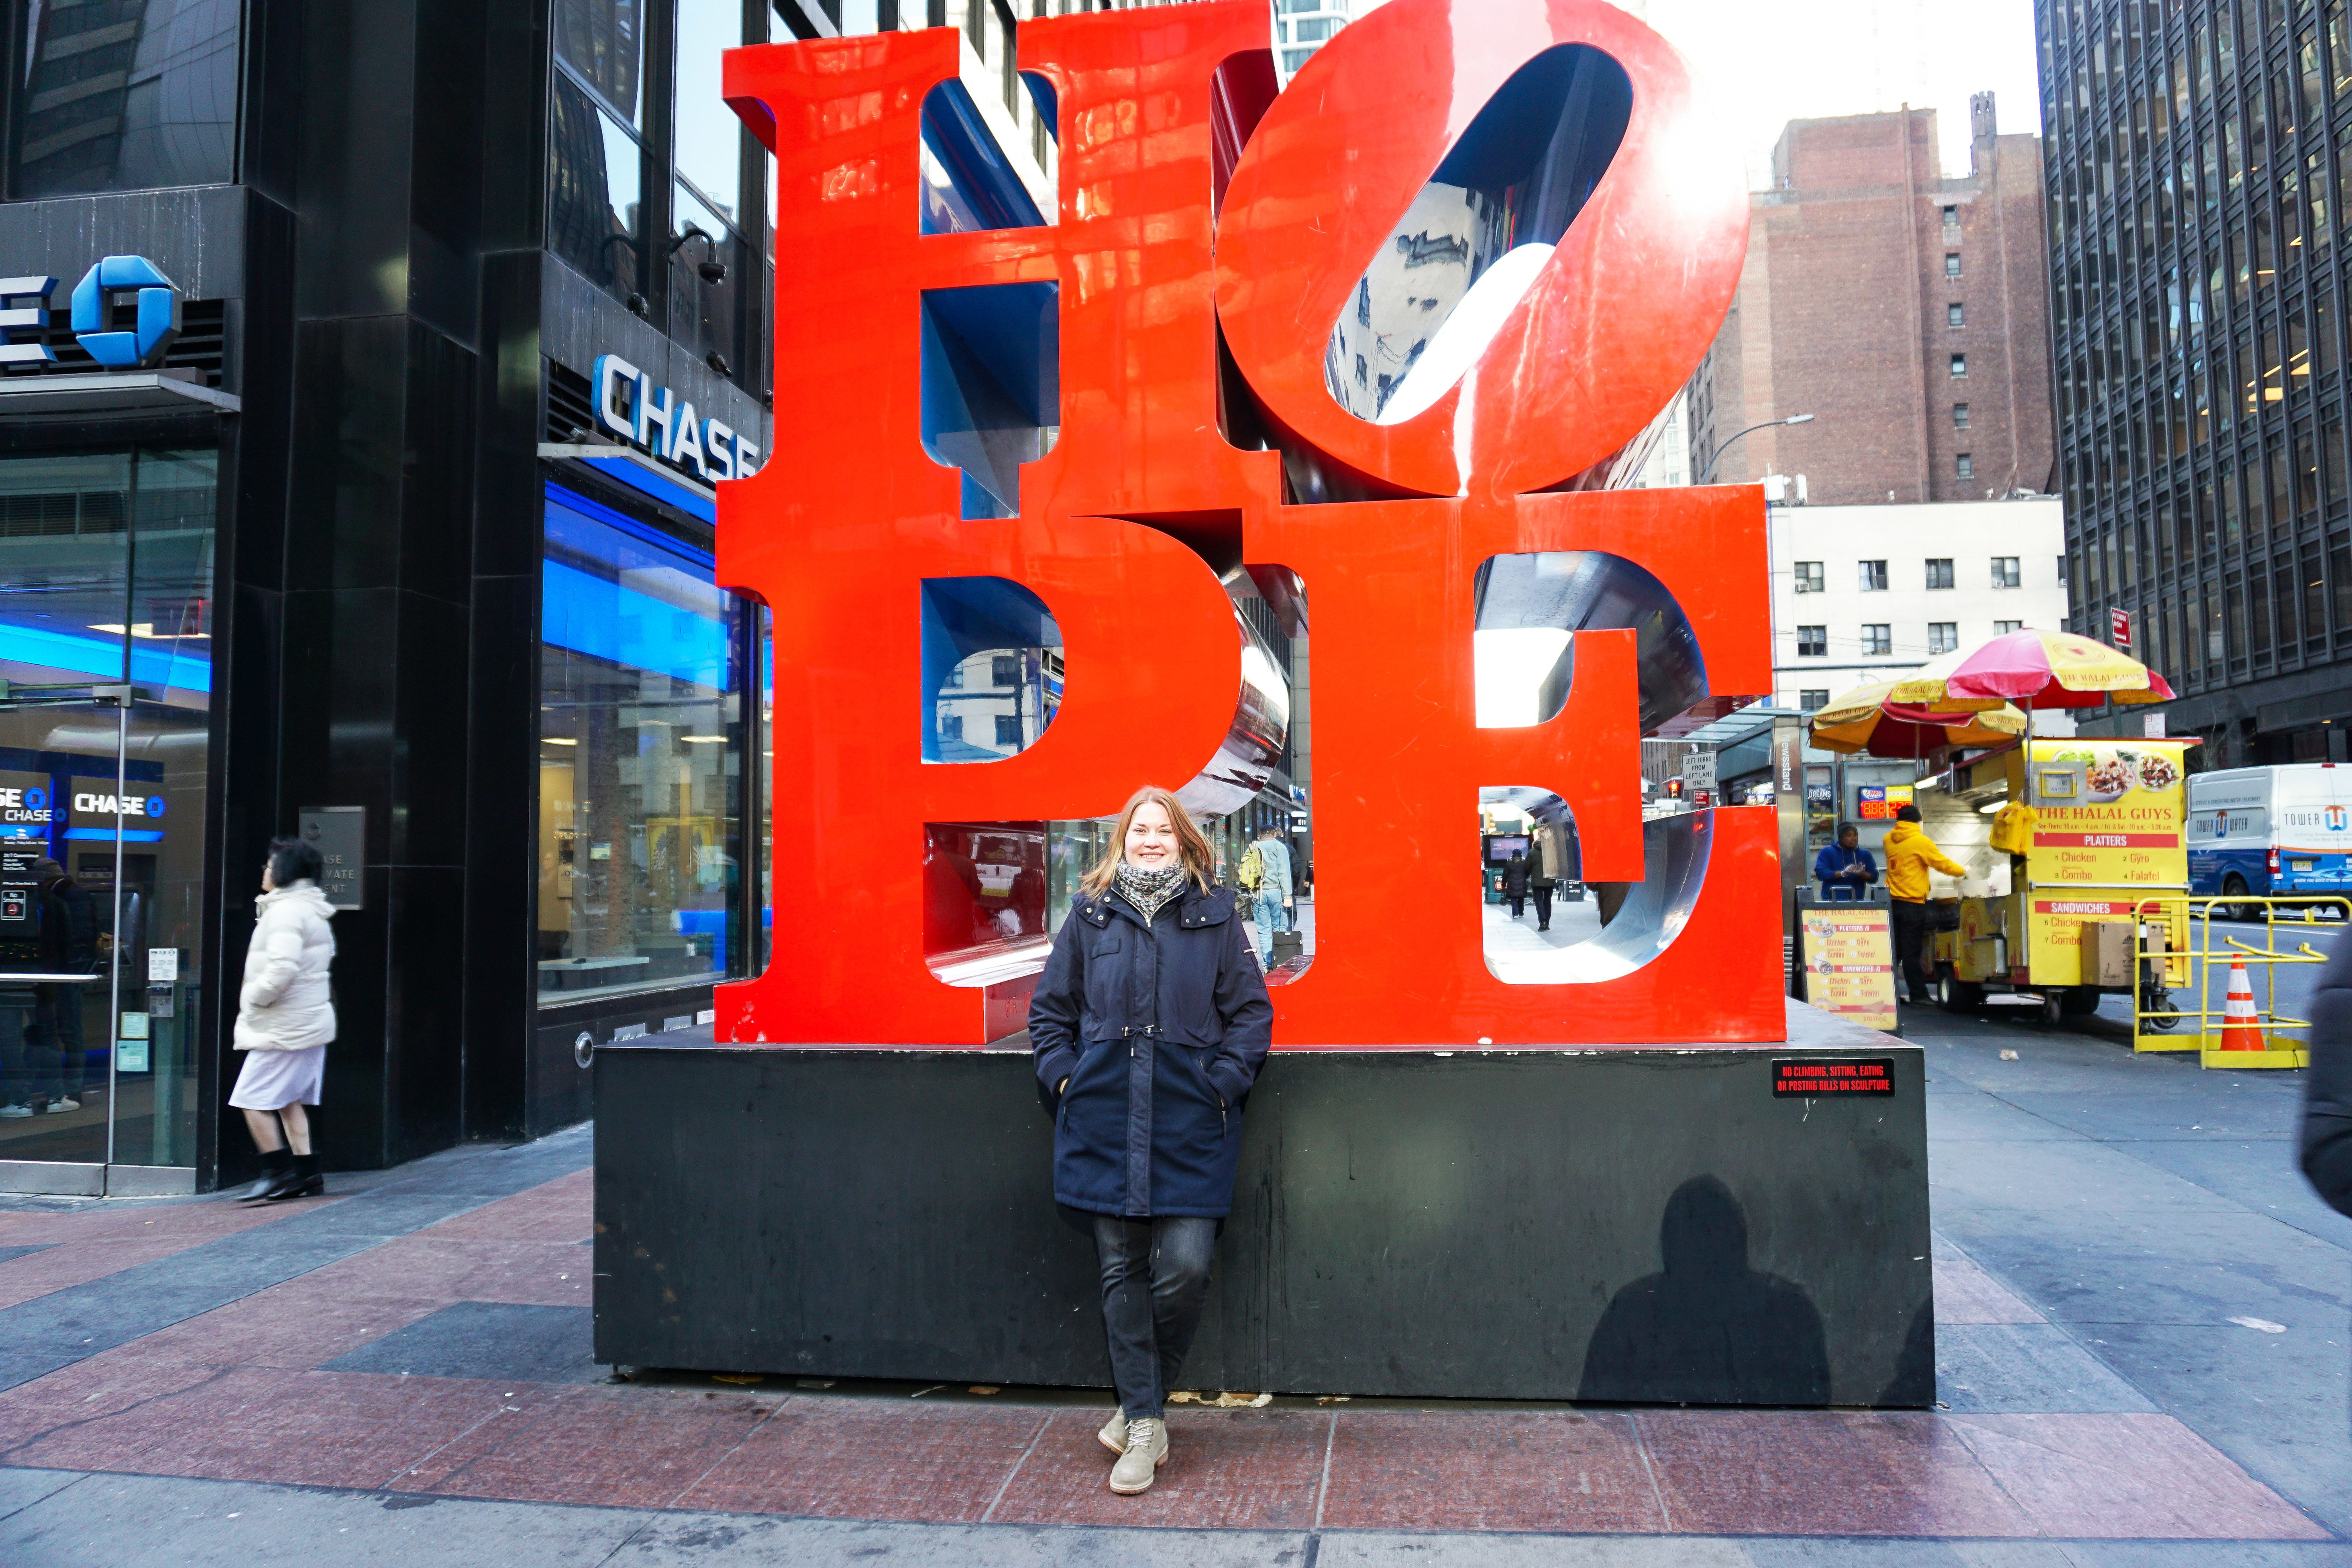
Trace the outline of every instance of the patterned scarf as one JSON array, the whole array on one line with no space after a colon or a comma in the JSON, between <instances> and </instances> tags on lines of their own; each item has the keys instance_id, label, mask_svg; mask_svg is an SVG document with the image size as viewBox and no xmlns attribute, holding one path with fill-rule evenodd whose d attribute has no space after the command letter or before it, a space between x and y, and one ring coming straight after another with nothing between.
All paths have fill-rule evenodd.
<instances>
[{"instance_id":1,"label":"patterned scarf","mask_svg":"<svg viewBox=\"0 0 2352 1568\"><path fill-rule=\"evenodd\" d=\"M1114 884L1117 891L1142 917L1148 927L1159 911L1181 894L1188 873L1181 862L1146 871L1122 860L1117 867Z\"/></svg>"}]
</instances>

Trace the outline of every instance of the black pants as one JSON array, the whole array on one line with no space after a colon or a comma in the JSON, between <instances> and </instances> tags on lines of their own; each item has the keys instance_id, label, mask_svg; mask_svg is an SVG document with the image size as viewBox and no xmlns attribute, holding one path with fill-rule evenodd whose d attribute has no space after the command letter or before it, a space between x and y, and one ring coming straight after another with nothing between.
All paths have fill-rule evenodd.
<instances>
[{"instance_id":1,"label":"black pants","mask_svg":"<svg viewBox=\"0 0 2352 1568\"><path fill-rule=\"evenodd\" d=\"M79 1097L85 1081L86 1050L82 1020L82 987L44 984L36 988L37 1006L25 1039L34 1088L52 1099Z\"/></svg>"},{"instance_id":2,"label":"black pants","mask_svg":"<svg viewBox=\"0 0 2352 1568\"><path fill-rule=\"evenodd\" d=\"M1549 886L1538 886L1531 889L1537 913L1539 930L1548 929L1551 915L1553 892Z\"/></svg>"},{"instance_id":3,"label":"black pants","mask_svg":"<svg viewBox=\"0 0 2352 1568\"><path fill-rule=\"evenodd\" d=\"M1103 1312L1114 1382L1121 1407L1129 1420L1163 1418L1165 1400L1199 1325L1210 1278L1218 1221L1201 1218L1124 1218L1097 1215L1093 1221L1102 1280Z\"/></svg>"},{"instance_id":4,"label":"black pants","mask_svg":"<svg viewBox=\"0 0 2352 1568\"><path fill-rule=\"evenodd\" d=\"M1896 963L1902 974L1909 1000L1921 1004L1929 999L1924 952L1928 936L1928 915L1926 903L1894 898L1891 902L1893 942Z\"/></svg>"}]
</instances>

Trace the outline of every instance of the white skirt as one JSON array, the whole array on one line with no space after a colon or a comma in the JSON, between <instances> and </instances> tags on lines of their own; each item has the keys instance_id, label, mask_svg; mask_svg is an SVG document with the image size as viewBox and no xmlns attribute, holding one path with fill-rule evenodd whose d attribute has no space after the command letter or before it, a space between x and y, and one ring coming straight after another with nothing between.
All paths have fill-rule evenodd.
<instances>
[{"instance_id":1,"label":"white skirt","mask_svg":"<svg viewBox=\"0 0 2352 1568\"><path fill-rule=\"evenodd\" d=\"M249 1050L243 1053L246 1059L228 1103L234 1108L273 1112L298 1102L313 1107L320 1103L326 1045L296 1050Z\"/></svg>"}]
</instances>

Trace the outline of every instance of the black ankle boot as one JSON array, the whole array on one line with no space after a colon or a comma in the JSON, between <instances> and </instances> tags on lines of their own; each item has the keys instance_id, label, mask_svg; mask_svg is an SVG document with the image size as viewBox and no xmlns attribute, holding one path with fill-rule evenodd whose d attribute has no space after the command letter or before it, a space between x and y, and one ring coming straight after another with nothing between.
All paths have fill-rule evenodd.
<instances>
[{"instance_id":1,"label":"black ankle boot","mask_svg":"<svg viewBox=\"0 0 2352 1568\"><path fill-rule=\"evenodd\" d=\"M323 1183L320 1156L315 1154L293 1155L290 1171L280 1187L272 1189L265 1200L274 1202L323 1194Z\"/></svg>"},{"instance_id":2,"label":"black ankle boot","mask_svg":"<svg viewBox=\"0 0 2352 1568\"><path fill-rule=\"evenodd\" d=\"M259 1177L231 1195L236 1199L247 1202L258 1201L268 1197L290 1172L292 1156L288 1149L282 1146L259 1155L262 1171Z\"/></svg>"}]
</instances>

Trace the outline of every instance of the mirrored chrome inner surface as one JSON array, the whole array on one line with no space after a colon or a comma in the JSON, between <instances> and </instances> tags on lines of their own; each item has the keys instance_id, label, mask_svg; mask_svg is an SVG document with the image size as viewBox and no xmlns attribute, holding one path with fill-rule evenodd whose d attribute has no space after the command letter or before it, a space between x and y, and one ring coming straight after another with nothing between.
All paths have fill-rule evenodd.
<instances>
[{"instance_id":1,"label":"mirrored chrome inner surface","mask_svg":"<svg viewBox=\"0 0 2352 1568\"><path fill-rule=\"evenodd\" d=\"M1591 194L1616 152L1631 112L1631 82L1614 59L1583 46L1557 46L1536 57L1511 77L1466 129L1376 255L1330 334L1325 380L1335 400L1360 419L1397 423L1430 408L1473 365L1525 294Z\"/></svg>"}]
</instances>

